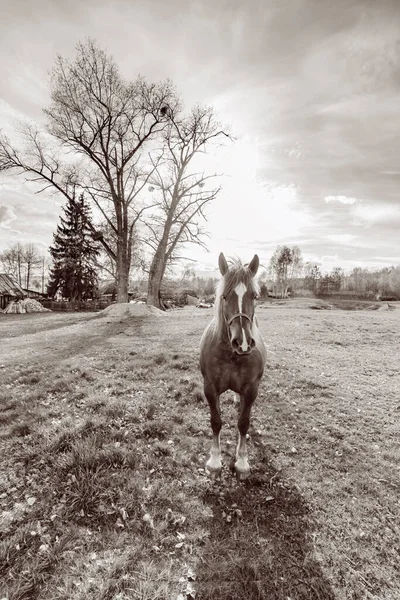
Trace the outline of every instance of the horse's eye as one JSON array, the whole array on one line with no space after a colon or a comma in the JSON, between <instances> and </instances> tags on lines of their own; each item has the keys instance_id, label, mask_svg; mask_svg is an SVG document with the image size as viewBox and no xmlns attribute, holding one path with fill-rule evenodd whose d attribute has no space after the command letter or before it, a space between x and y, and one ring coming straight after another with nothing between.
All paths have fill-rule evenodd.
<instances>
[{"instance_id":1,"label":"horse's eye","mask_svg":"<svg viewBox=\"0 0 400 600\"><path fill-rule=\"evenodd\" d=\"M222 299L225 300L226 300L226 296L222 296Z\"/></svg>"}]
</instances>

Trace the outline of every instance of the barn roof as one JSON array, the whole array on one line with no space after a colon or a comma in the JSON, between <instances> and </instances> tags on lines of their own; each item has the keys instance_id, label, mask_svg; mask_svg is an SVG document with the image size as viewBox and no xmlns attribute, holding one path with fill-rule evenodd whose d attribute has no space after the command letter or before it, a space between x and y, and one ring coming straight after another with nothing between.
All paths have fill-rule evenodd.
<instances>
[{"instance_id":1,"label":"barn roof","mask_svg":"<svg viewBox=\"0 0 400 600\"><path fill-rule=\"evenodd\" d=\"M116 293L117 288L115 280L106 280L108 281L104 281L99 284L98 291L99 295L105 295L109 294Z\"/></svg>"},{"instance_id":2,"label":"barn roof","mask_svg":"<svg viewBox=\"0 0 400 600\"><path fill-rule=\"evenodd\" d=\"M98 293L100 296L103 295L110 295L114 293L116 294L117 292L117 286L115 280L108 280L100 283L98 289ZM132 294L136 291L131 287L133 286L129 286L128 290L128 294Z\"/></svg>"},{"instance_id":3,"label":"barn roof","mask_svg":"<svg viewBox=\"0 0 400 600\"><path fill-rule=\"evenodd\" d=\"M18 283L9 276L10 275L0 273L0 295L6 295L15 296L19 295L22 296L26 296L27 294Z\"/></svg>"}]
</instances>

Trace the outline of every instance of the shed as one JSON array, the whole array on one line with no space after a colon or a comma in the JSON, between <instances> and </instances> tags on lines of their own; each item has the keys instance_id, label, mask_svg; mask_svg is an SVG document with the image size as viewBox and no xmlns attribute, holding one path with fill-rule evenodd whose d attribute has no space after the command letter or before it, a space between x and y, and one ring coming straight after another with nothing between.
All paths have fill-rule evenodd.
<instances>
[{"instance_id":1,"label":"shed","mask_svg":"<svg viewBox=\"0 0 400 600\"><path fill-rule=\"evenodd\" d=\"M40 299L41 298L47 298L47 294L43 292L37 291L39 290L35 290L24 288L23 289L28 298Z\"/></svg>"},{"instance_id":2,"label":"shed","mask_svg":"<svg viewBox=\"0 0 400 600\"><path fill-rule=\"evenodd\" d=\"M104 281L99 285L98 290L98 298L109 298L114 301L117 297L117 286L115 280L107 280L109 281ZM137 291L131 287L129 287L128 292L128 298L129 300L133 298L137 295Z\"/></svg>"},{"instance_id":3,"label":"shed","mask_svg":"<svg viewBox=\"0 0 400 600\"><path fill-rule=\"evenodd\" d=\"M10 301L15 300L18 298L24 298L28 295L16 281L12 277L7 274L0 274L0 309L4 310Z\"/></svg>"}]
</instances>

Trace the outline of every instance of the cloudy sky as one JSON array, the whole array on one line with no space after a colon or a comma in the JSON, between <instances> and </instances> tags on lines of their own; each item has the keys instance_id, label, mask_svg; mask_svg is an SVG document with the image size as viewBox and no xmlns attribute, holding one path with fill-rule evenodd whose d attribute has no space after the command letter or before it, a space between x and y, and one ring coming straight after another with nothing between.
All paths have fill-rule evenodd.
<instances>
[{"instance_id":1,"label":"cloudy sky","mask_svg":"<svg viewBox=\"0 0 400 600\"><path fill-rule=\"evenodd\" d=\"M210 251L189 249L187 255L198 260L201 269L215 266L219 251L240 256L247 262L256 251L265 265L277 244L300 245L304 259L320 263L324 271L338 265L348 270L355 266L380 267L400 262L400 0L228 0L132 0L55 2L51 0L3 0L0 28L0 127L11 135L13 122L26 119L45 123L42 109L49 104L49 72L57 54L73 58L77 42L91 36L115 58L125 79L135 79L139 73L154 81L172 78L187 104L213 104L221 121L230 125L238 140L215 157L216 170L224 170L223 191L209 211ZM59 200L34 194L37 188L20 178L1 175L0 180L0 251L19 241L48 246L59 217Z\"/></svg>"}]
</instances>

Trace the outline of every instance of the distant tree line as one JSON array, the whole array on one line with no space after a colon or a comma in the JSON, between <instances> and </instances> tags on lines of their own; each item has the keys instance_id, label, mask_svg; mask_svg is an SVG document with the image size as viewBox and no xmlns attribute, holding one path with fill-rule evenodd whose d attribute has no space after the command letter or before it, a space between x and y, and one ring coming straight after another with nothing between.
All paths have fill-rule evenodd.
<instances>
[{"instance_id":1,"label":"distant tree line","mask_svg":"<svg viewBox=\"0 0 400 600\"><path fill-rule=\"evenodd\" d=\"M101 253L101 243L95 241L87 224L90 217L90 209L82 194L75 203L66 203L50 249L52 262L49 270L48 261L33 244L15 244L0 254L0 271L9 274L23 287L48 292L52 298L56 295L69 300L82 300L98 297L102 281L113 279L113 272L104 268L104 264L99 257ZM260 276L260 295L263 299L269 296L284 298L289 295L338 296L350 296L367 299L400 299L400 266L392 266L374 270L357 267L347 274L341 267L334 267L330 272L323 274L319 264L303 261L300 247L278 246L272 256L268 266ZM191 263L185 263L180 276L167 270L163 277L160 294L164 300L192 295L213 302L218 277L198 277ZM148 292L148 278L146 266L136 263L136 277L130 278L130 292L145 300Z\"/></svg>"},{"instance_id":2,"label":"distant tree line","mask_svg":"<svg viewBox=\"0 0 400 600\"><path fill-rule=\"evenodd\" d=\"M322 274L321 270L319 265L311 262L304 263L298 246L278 246L271 258L268 267L262 276L260 282L262 296L271 295L282 298L287 297L289 293L310 293L316 296L343 295L351 295L367 299L400 299L400 266L392 266L373 270L365 268L356 267L347 275L341 267L335 267L328 273Z\"/></svg>"}]
</instances>

